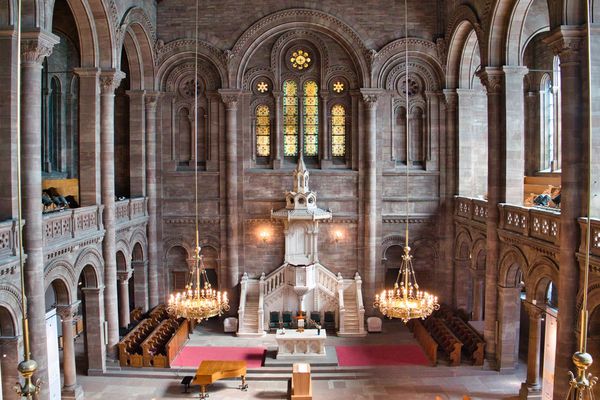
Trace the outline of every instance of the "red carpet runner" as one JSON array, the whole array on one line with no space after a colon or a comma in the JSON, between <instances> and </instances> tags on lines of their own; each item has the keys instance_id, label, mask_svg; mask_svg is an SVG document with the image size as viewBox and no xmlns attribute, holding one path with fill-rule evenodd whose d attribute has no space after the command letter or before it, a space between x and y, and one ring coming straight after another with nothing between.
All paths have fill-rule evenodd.
<instances>
[{"instance_id":1,"label":"red carpet runner","mask_svg":"<svg viewBox=\"0 0 600 400\"><path fill-rule=\"evenodd\" d=\"M248 368L258 368L262 366L266 350L261 347L211 347L185 346L171 364L172 367L198 367L202 360L225 360L229 361L236 360L246 360Z\"/></svg>"},{"instance_id":2,"label":"red carpet runner","mask_svg":"<svg viewBox=\"0 0 600 400\"><path fill-rule=\"evenodd\" d=\"M431 365L421 348L417 345L360 345L358 346L336 346L338 361L339 366L366 366L389 365Z\"/></svg>"}]
</instances>

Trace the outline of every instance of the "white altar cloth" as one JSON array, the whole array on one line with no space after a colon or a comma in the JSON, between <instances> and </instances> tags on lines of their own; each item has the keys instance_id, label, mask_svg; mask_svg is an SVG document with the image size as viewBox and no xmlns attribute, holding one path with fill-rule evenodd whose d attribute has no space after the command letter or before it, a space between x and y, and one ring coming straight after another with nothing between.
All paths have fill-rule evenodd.
<instances>
[{"instance_id":1,"label":"white altar cloth","mask_svg":"<svg viewBox=\"0 0 600 400\"><path fill-rule=\"evenodd\" d=\"M286 330L284 334L282 329L278 329L275 336L278 346L277 359L312 357L324 357L326 354L325 347L326 333L326 329L321 329L319 335L317 329L305 329L303 333L292 329Z\"/></svg>"}]
</instances>

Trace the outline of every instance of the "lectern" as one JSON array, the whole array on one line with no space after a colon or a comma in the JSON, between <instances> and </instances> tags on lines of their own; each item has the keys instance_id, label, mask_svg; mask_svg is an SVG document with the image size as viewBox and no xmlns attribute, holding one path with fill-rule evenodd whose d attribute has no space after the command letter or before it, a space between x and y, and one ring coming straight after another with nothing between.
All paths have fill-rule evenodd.
<instances>
[{"instance_id":1,"label":"lectern","mask_svg":"<svg viewBox=\"0 0 600 400\"><path fill-rule=\"evenodd\" d=\"M310 364L306 363L293 363L293 370L291 386L291 400L312 400L312 386L310 372Z\"/></svg>"}]
</instances>

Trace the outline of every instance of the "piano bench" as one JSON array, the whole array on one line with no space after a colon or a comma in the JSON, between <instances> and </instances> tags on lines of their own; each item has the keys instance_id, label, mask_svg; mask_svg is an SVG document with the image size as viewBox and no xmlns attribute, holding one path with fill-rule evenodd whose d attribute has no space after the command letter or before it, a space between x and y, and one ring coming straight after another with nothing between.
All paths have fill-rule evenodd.
<instances>
[{"instance_id":1,"label":"piano bench","mask_svg":"<svg viewBox=\"0 0 600 400\"><path fill-rule=\"evenodd\" d=\"M192 376L186 376L182 379L181 384L184 385L184 392L182 393L189 393L189 391L190 385L194 377Z\"/></svg>"}]
</instances>

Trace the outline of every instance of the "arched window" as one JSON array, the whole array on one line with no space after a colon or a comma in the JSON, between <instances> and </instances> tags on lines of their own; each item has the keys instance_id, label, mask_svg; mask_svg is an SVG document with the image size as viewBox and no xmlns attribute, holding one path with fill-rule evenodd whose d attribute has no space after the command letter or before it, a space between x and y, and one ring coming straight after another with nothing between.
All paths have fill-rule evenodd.
<instances>
[{"instance_id":1,"label":"arched window","mask_svg":"<svg viewBox=\"0 0 600 400\"><path fill-rule=\"evenodd\" d=\"M303 154L309 157L318 156L318 126L319 122L318 113L318 86L316 82L311 80L304 83L303 90L303 142Z\"/></svg>"},{"instance_id":2,"label":"arched window","mask_svg":"<svg viewBox=\"0 0 600 400\"><path fill-rule=\"evenodd\" d=\"M548 74L544 74L540 83L540 168L542 171L553 172L560 169L560 69L558 56L554 58L552 76Z\"/></svg>"},{"instance_id":3,"label":"arched window","mask_svg":"<svg viewBox=\"0 0 600 400\"><path fill-rule=\"evenodd\" d=\"M268 105L258 105L256 108L256 153L258 157L270 157L271 140L270 135L271 135L270 126L270 111Z\"/></svg>"},{"instance_id":4,"label":"arched window","mask_svg":"<svg viewBox=\"0 0 600 400\"><path fill-rule=\"evenodd\" d=\"M284 156L296 156L298 153L298 93L296 82L288 80L283 83L283 97L284 133Z\"/></svg>"},{"instance_id":5,"label":"arched window","mask_svg":"<svg viewBox=\"0 0 600 400\"><path fill-rule=\"evenodd\" d=\"M331 111L332 139L332 157L345 157L346 153L346 110L344 106L340 104L337 104L332 107Z\"/></svg>"}]
</instances>

